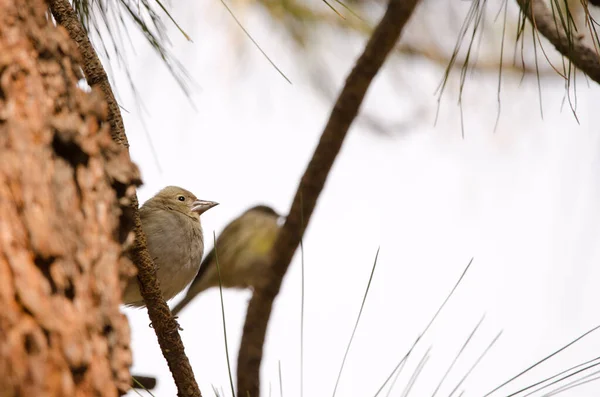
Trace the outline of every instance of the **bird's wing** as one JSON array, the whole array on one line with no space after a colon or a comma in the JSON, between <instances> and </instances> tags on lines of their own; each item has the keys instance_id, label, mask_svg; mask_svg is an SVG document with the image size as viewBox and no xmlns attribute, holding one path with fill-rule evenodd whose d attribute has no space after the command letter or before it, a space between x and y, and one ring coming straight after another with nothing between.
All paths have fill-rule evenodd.
<instances>
[{"instance_id":1,"label":"bird's wing","mask_svg":"<svg viewBox=\"0 0 600 397\"><path fill-rule=\"evenodd\" d=\"M239 234L239 229L243 224L242 219L238 218L226 226L216 241L216 247L219 247L219 265L223 265L222 259L222 250L228 247L225 244L230 241L231 237L237 237ZM188 294L196 289L199 283L201 283L205 274L209 268L216 265L215 247L213 247L202 262L196 277L192 282L188 291ZM196 295L199 292L195 292Z\"/></svg>"},{"instance_id":2,"label":"bird's wing","mask_svg":"<svg viewBox=\"0 0 600 397\"><path fill-rule=\"evenodd\" d=\"M202 262L198 272L196 276L192 282L190 287L194 287L193 286L201 281L202 277L213 261L215 257L215 249L213 248L207 255L203 261Z\"/></svg>"},{"instance_id":3,"label":"bird's wing","mask_svg":"<svg viewBox=\"0 0 600 397\"><path fill-rule=\"evenodd\" d=\"M183 299L174 306L172 310L172 315L177 315L190 301L194 299L197 294L201 292L197 289L199 285L202 281L203 276L207 270L210 266L215 256L215 252L214 247L208 254L202 262L199 270L196 276L190 285Z\"/></svg>"}]
</instances>

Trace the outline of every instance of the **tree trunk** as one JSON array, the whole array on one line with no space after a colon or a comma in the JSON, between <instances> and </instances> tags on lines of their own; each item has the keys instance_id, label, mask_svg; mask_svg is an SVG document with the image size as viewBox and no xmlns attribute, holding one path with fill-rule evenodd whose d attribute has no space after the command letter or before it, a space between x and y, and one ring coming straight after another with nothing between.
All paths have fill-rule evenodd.
<instances>
[{"instance_id":1,"label":"tree trunk","mask_svg":"<svg viewBox=\"0 0 600 397\"><path fill-rule=\"evenodd\" d=\"M121 289L126 277L131 276L132 266L122 255L124 243L131 241L131 217L128 200L138 179L137 172L124 148L113 142L106 121L107 109L100 93L84 91L76 85L81 75L76 47L62 28L56 28L46 15L47 7L43 0L0 0L0 396L55 397L82 396L116 396L129 388L131 357L128 322L119 309Z\"/></svg>"}]
</instances>

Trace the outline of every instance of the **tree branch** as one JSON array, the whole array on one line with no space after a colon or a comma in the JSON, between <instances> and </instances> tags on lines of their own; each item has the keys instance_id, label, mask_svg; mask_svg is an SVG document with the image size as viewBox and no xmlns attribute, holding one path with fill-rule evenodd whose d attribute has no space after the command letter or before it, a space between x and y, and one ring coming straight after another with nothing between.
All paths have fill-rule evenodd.
<instances>
[{"instance_id":1,"label":"tree branch","mask_svg":"<svg viewBox=\"0 0 600 397\"><path fill-rule=\"evenodd\" d=\"M333 109L314 154L301 180L288 216L280 231L271 253L272 267L273 271L267 284L256 288L248 308L238 359L238 395L257 397L260 391L259 374L266 331L274 300L280 289L282 281L305 230L327 178L329 172L351 125L359 110L366 93L373 79L394 47L402 30L419 0L390 0L386 13L373 33L363 53L350 73Z\"/></svg>"},{"instance_id":2,"label":"tree branch","mask_svg":"<svg viewBox=\"0 0 600 397\"><path fill-rule=\"evenodd\" d=\"M560 27L560 23L555 20L555 18L543 0L516 0L523 13L530 21L535 29L537 29L562 55L566 57L578 68L586 74L593 80L600 84L600 59L597 53L592 49L588 47L580 40L576 38L570 38Z\"/></svg>"},{"instance_id":3,"label":"tree branch","mask_svg":"<svg viewBox=\"0 0 600 397\"><path fill-rule=\"evenodd\" d=\"M72 40L76 41L83 59L83 69L86 76L87 82L90 86L98 86L102 91L109 107L108 120L111 127L111 133L113 140L128 147L129 145L124 132L124 127L120 112L105 71L97 55L90 42L84 29L68 1L64 0L48 0L51 11L58 24L62 25L67 31Z\"/></svg>"},{"instance_id":4,"label":"tree branch","mask_svg":"<svg viewBox=\"0 0 600 397\"><path fill-rule=\"evenodd\" d=\"M202 397L200 392L178 331L179 326L168 307L162 295L156 272L156 268L147 250L146 238L142 230L137 195L133 195L132 206L135 229L135 243L131 251L134 262L137 268L141 294L146 304L149 316L163 354L167 362L178 390L178 397ZM112 91L106 73L81 24L68 0L48 0L52 14L58 23L66 29L71 39L77 43L83 59L83 69L89 86L97 86L101 89L108 104L109 114L108 118L111 129L112 139L128 148L129 146L119 108Z\"/></svg>"}]
</instances>

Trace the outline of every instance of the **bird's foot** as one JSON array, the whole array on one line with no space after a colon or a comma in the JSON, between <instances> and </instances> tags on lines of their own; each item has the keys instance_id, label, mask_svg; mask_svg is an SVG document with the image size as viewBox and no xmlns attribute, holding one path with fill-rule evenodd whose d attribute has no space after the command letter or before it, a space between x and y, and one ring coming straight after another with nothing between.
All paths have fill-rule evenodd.
<instances>
[{"instance_id":1,"label":"bird's foot","mask_svg":"<svg viewBox=\"0 0 600 397\"><path fill-rule=\"evenodd\" d=\"M180 325L178 322L179 317L178 316L174 316L174 319L177 325L179 331L183 331L184 330Z\"/></svg>"},{"instance_id":2,"label":"bird's foot","mask_svg":"<svg viewBox=\"0 0 600 397\"><path fill-rule=\"evenodd\" d=\"M181 324L180 326L178 322L177 323L178 316L173 317L174 321L175 319L175 324L177 324L177 328L179 331L183 331L183 328L181 328ZM149 326L147 327L154 328L154 324L151 323L147 325Z\"/></svg>"}]
</instances>

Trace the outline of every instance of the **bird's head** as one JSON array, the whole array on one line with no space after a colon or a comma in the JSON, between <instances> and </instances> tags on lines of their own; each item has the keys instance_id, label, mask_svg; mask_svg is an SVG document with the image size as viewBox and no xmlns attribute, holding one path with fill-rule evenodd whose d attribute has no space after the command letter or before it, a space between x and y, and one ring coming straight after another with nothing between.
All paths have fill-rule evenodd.
<instances>
[{"instance_id":1,"label":"bird's head","mask_svg":"<svg viewBox=\"0 0 600 397\"><path fill-rule=\"evenodd\" d=\"M249 213L253 213L262 214L267 216L280 217L281 215L276 212L272 207L265 205L257 205L246 211Z\"/></svg>"},{"instance_id":2,"label":"bird's head","mask_svg":"<svg viewBox=\"0 0 600 397\"><path fill-rule=\"evenodd\" d=\"M185 189L175 186L168 186L160 190L152 200L169 209L180 212L195 219L199 219L201 214L219 204L216 202L203 200L199 200L194 194Z\"/></svg>"},{"instance_id":3,"label":"bird's head","mask_svg":"<svg viewBox=\"0 0 600 397\"><path fill-rule=\"evenodd\" d=\"M282 226L285 221L285 217L277 212L271 207L263 204L257 205L247 210L242 216L245 217L255 217L257 216L263 219L272 219L276 222L278 226Z\"/></svg>"}]
</instances>

